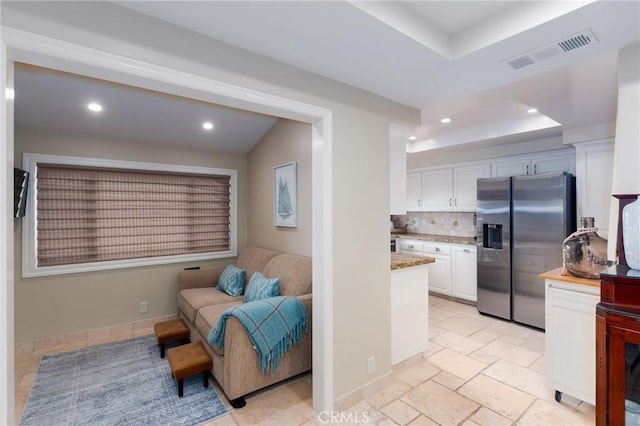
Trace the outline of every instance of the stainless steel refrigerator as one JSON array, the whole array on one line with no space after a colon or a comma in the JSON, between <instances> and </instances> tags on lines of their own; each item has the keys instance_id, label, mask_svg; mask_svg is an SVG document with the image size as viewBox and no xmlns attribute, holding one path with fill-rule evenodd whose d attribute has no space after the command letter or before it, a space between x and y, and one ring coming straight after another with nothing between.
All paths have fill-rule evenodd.
<instances>
[{"instance_id":1,"label":"stainless steel refrigerator","mask_svg":"<svg viewBox=\"0 0 640 426\"><path fill-rule=\"evenodd\" d=\"M545 299L544 280L537 276L541 273L562 266L562 245L564 238L576 230L575 189L575 179L571 174L559 172L536 175L478 179L477 191L478 197L477 213L478 259L477 267L478 287L478 311L484 313L544 329Z\"/></svg>"}]
</instances>

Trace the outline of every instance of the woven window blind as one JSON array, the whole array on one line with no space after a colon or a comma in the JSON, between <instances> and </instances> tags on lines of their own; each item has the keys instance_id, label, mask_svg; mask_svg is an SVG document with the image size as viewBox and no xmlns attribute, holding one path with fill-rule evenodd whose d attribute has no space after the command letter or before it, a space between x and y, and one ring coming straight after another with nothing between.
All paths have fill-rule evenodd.
<instances>
[{"instance_id":1,"label":"woven window blind","mask_svg":"<svg viewBox=\"0 0 640 426\"><path fill-rule=\"evenodd\" d=\"M230 250L230 176L202 175L54 165L38 163L37 172L36 218L37 222L37 266L47 266L208 252Z\"/></svg>"}]
</instances>

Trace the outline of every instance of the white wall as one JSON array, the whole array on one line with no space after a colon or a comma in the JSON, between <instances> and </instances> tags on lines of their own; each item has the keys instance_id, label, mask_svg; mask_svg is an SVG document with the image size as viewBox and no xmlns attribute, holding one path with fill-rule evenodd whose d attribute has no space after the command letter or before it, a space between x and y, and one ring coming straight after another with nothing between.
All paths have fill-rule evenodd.
<instances>
[{"instance_id":1,"label":"white wall","mask_svg":"<svg viewBox=\"0 0 640 426\"><path fill-rule=\"evenodd\" d=\"M612 185L612 194L640 194L640 186L640 130L640 44L634 44L619 50L618 69L618 99L614 157ZM609 222L608 254L610 259L615 259L615 249L618 236L618 200L611 198L612 207Z\"/></svg>"},{"instance_id":2,"label":"white wall","mask_svg":"<svg viewBox=\"0 0 640 426\"><path fill-rule=\"evenodd\" d=\"M247 156L247 226L249 231L247 235L247 246L258 246L282 252L307 256L312 256L312 174L311 125L291 120L279 119ZM274 197L273 168L278 165L294 161L297 162L297 178L298 222L297 227L275 227L273 219L273 202Z\"/></svg>"},{"instance_id":3,"label":"white wall","mask_svg":"<svg viewBox=\"0 0 640 426\"><path fill-rule=\"evenodd\" d=\"M142 61L310 104L331 110L332 142L328 168L331 172L333 216L333 226L329 229L334 249L327 253L332 268L330 280L333 284L333 363L331 393L336 399L390 372L388 219L389 207L389 163L388 159L389 119L400 122L415 123L420 119L418 111L336 82L180 29L160 21L140 15L110 3L78 2L74 3L22 2L3 6L3 24ZM367 359L370 355L376 357L377 373L367 376Z\"/></svg>"},{"instance_id":4,"label":"white wall","mask_svg":"<svg viewBox=\"0 0 640 426\"><path fill-rule=\"evenodd\" d=\"M2 204L4 208L0 212L0 240L2 244L0 248L0 271L5 271L6 276L0 278L0 424L12 424L14 417L14 402L15 398L14 375L14 345L10 343L14 341L14 317L13 244L13 215L10 207L13 203L12 190L5 190ZM4 126L4 129L0 129L0 157L4 168L0 167L0 188L11 188L13 180L13 126ZM13 99L7 99L4 87L12 88L12 84L6 84L13 81L13 67L6 67L6 49L2 41L2 37L0 33L0 82L3 88L0 92L0 117L6 117L11 120L13 116ZM2 18L2 6L0 2L0 18Z\"/></svg>"},{"instance_id":5,"label":"white wall","mask_svg":"<svg viewBox=\"0 0 640 426\"><path fill-rule=\"evenodd\" d=\"M334 373L335 393L336 399L390 371L390 298L389 210L389 122L379 115L353 109L334 117L333 198L334 248L333 252L334 274L333 320L334 324ZM367 358L375 356L377 372L367 376Z\"/></svg>"},{"instance_id":6,"label":"white wall","mask_svg":"<svg viewBox=\"0 0 640 426\"><path fill-rule=\"evenodd\" d=\"M640 143L640 44L635 44L621 49L619 53L618 70L618 102L615 143L614 170L612 189L614 194L629 194L640 193Z\"/></svg>"}]
</instances>

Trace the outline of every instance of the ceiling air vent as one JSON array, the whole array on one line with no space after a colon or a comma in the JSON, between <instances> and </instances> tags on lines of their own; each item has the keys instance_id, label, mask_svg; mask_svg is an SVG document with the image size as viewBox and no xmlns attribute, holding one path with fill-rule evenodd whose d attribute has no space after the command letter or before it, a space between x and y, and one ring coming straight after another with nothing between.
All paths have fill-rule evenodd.
<instances>
[{"instance_id":1,"label":"ceiling air vent","mask_svg":"<svg viewBox=\"0 0 640 426\"><path fill-rule=\"evenodd\" d=\"M586 34L580 34L571 38L558 42L559 47L563 49L566 52L590 44L592 39L593 35L590 36Z\"/></svg>"},{"instance_id":2,"label":"ceiling air vent","mask_svg":"<svg viewBox=\"0 0 640 426\"><path fill-rule=\"evenodd\" d=\"M586 29L580 32L556 41L547 45L537 48L512 58L502 61L514 69L518 69L567 52L598 42L598 41L590 29Z\"/></svg>"},{"instance_id":3,"label":"ceiling air vent","mask_svg":"<svg viewBox=\"0 0 640 426\"><path fill-rule=\"evenodd\" d=\"M517 58L512 59L507 62L509 65L515 69L518 69L532 64L536 62L528 56L522 56Z\"/></svg>"}]
</instances>

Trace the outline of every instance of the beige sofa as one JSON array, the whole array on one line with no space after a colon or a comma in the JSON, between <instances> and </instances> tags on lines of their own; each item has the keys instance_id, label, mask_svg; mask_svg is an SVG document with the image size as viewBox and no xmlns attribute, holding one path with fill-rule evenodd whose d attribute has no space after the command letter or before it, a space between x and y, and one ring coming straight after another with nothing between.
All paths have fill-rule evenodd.
<instances>
[{"instance_id":1,"label":"beige sofa","mask_svg":"<svg viewBox=\"0 0 640 426\"><path fill-rule=\"evenodd\" d=\"M209 332L224 310L243 301L243 296L234 297L216 289L218 278L226 265L181 271L178 275L177 290L177 303L179 317L184 319L190 329L191 341L202 341L213 360L212 374L222 388L234 407L244 406L244 396L252 392L311 369L312 263L309 257L281 253L251 246L241 252L235 265L247 271L245 286L255 270L259 271L267 278L280 278L280 295L298 296L305 305L308 317L309 332L304 334L300 342L291 349L281 358L278 370L274 373L262 373L257 354L242 324L235 317L230 317L227 322L223 350L207 343Z\"/></svg>"}]
</instances>

